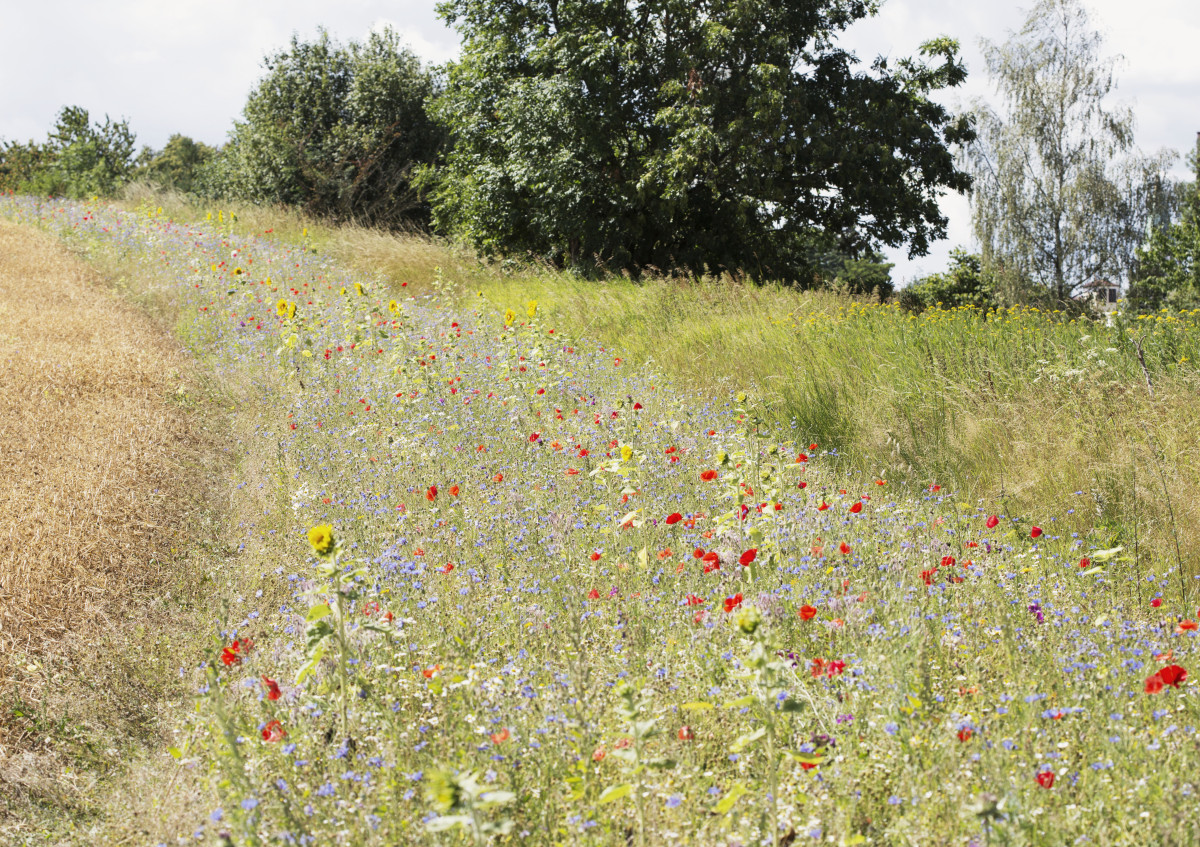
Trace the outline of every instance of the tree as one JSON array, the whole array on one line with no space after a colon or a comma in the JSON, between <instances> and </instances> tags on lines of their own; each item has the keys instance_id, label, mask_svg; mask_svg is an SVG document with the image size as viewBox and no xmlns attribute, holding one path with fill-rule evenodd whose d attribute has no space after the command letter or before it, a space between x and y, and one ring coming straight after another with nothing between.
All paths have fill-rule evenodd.
<instances>
[{"instance_id":1,"label":"tree","mask_svg":"<svg viewBox=\"0 0 1200 847\"><path fill-rule=\"evenodd\" d=\"M1126 299L1129 306L1137 311L1145 313L1165 307L1177 309L1200 307L1200 133L1189 161L1196 179L1190 184L1177 186L1182 197L1180 218L1176 221L1159 221L1157 226L1152 226L1148 240L1137 251L1137 268Z\"/></svg>"},{"instance_id":2,"label":"tree","mask_svg":"<svg viewBox=\"0 0 1200 847\"><path fill-rule=\"evenodd\" d=\"M1065 301L1096 277L1118 278L1128 274L1148 220L1161 212L1170 195L1164 193L1162 173L1174 154L1146 157L1132 152L1134 121L1128 108L1108 108L1105 101L1115 85L1115 59L1102 56L1102 36L1093 30L1081 0L1042 0L1030 12L1021 31L1000 46L984 41L986 63L1008 113L1004 117L981 103L974 109L979 135L968 149L966 163L974 178L972 206L975 233L982 245L985 264L1005 265L1049 291L1057 301Z\"/></svg>"},{"instance_id":3,"label":"tree","mask_svg":"<svg viewBox=\"0 0 1200 847\"><path fill-rule=\"evenodd\" d=\"M925 307L939 306L946 308L969 306L985 310L994 305L996 282L978 254L972 254L960 247L952 250L950 254L951 264L945 273L935 273L918 280L906 289L908 309L917 311Z\"/></svg>"},{"instance_id":4,"label":"tree","mask_svg":"<svg viewBox=\"0 0 1200 847\"><path fill-rule=\"evenodd\" d=\"M162 186L189 193L193 190L198 170L204 167L217 152L214 148L177 133L171 135L163 149L157 152L146 149L139 158L143 160L134 175Z\"/></svg>"},{"instance_id":5,"label":"tree","mask_svg":"<svg viewBox=\"0 0 1200 847\"><path fill-rule=\"evenodd\" d=\"M954 41L944 37L922 46L923 60L877 61L867 73L857 69L857 58L833 44L838 33L876 8L864 0L448 0L438 10L463 36L461 60L452 65L435 113L455 139L442 167L425 172L437 226L491 254L531 254L561 265L641 271L654 268L812 282L812 255L835 248L853 256L881 245L910 244L910 255L922 255L946 227L936 199L944 189L964 191L970 182L956 167L948 145L971 138L970 126L928 98L966 78Z\"/></svg>"},{"instance_id":6,"label":"tree","mask_svg":"<svg viewBox=\"0 0 1200 847\"><path fill-rule=\"evenodd\" d=\"M373 225L398 226L428 216L411 183L413 167L434 160L445 137L426 114L425 103L438 88L435 77L410 50L402 46L394 30L371 33L367 41L340 46L324 32L312 44L293 39L290 48L266 59L267 74L252 93L224 151L202 177L209 191L256 201L297 205L315 214Z\"/></svg>"},{"instance_id":7,"label":"tree","mask_svg":"<svg viewBox=\"0 0 1200 847\"><path fill-rule=\"evenodd\" d=\"M76 105L62 108L46 143L8 144L0 154L0 180L6 187L31 193L79 198L112 194L129 179L134 167L135 136L126 121L114 122L106 115L104 124L93 123L87 110Z\"/></svg>"}]
</instances>

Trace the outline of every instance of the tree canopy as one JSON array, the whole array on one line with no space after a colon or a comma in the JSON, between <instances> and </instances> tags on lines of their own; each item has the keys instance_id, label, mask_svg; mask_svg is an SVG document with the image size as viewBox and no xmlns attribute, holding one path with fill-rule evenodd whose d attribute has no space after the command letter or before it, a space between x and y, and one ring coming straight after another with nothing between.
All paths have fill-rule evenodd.
<instances>
[{"instance_id":1,"label":"tree canopy","mask_svg":"<svg viewBox=\"0 0 1200 847\"><path fill-rule=\"evenodd\" d=\"M1081 0L1041 0L1030 12L1021 30L1000 46L985 41L985 57L1004 104L1003 114L981 104L976 107L978 138L969 148L968 165L975 179L972 206L975 233L983 247L984 262L1017 273L1061 301L1067 301L1087 283L1099 277L1116 280L1128 274L1149 219L1161 213L1169 198L1162 172L1172 155L1144 156L1133 152L1133 115L1128 109L1110 106L1107 100L1115 85L1116 58L1103 55L1103 38L1093 28Z\"/></svg>"},{"instance_id":2,"label":"tree canopy","mask_svg":"<svg viewBox=\"0 0 1200 847\"><path fill-rule=\"evenodd\" d=\"M402 46L395 31L372 32L366 41L339 45L324 32L313 42L292 41L291 47L266 59L267 74L251 94L223 152L202 177L210 193L230 195L254 201L297 205L312 213L374 225L396 226L425 218L425 209L410 181L416 165L434 160L445 136L426 114L426 103L437 88L436 78L408 48Z\"/></svg>"},{"instance_id":3,"label":"tree canopy","mask_svg":"<svg viewBox=\"0 0 1200 847\"><path fill-rule=\"evenodd\" d=\"M489 253L535 255L555 263L640 271L650 268L732 273L797 281L813 278L813 256L834 248L853 256L881 245L909 245L910 255L922 255L947 227L937 201L943 190L967 190L970 179L956 168L950 145L973 137L969 123L931 100L929 96L966 78L954 41L944 37L924 44L921 60L879 61L866 70L834 40L849 24L874 12L874 3L852 0L448 0L438 9L463 35L462 59L450 67L447 86L434 111L455 142L440 168L425 173L437 226Z\"/></svg>"},{"instance_id":4,"label":"tree canopy","mask_svg":"<svg viewBox=\"0 0 1200 847\"><path fill-rule=\"evenodd\" d=\"M1164 307L1179 309L1200 307L1200 137L1189 158L1194 174L1194 182L1177 186L1181 201L1179 219L1174 221L1159 221L1152 225L1148 240L1138 250L1136 271L1128 293L1127 301L1136 311L1149 312Z\"/></svg>"},{"instance_id":5,"label":"tree canopy","mask_svg":"<svg viewBox=\"0 0 1200 847\"><path fill-rule=\"evenodd\" d=\"M80 198L96 195L109 195L128 180L134 169L135 136L127 121L114 121L106 116L103 124L91 120L88 110L78 106L68 106L61 109L46 142L40 145L32 141L25 144L11 143L0 147L0 186L32 193Z\"/></svg>"}]
</instances>

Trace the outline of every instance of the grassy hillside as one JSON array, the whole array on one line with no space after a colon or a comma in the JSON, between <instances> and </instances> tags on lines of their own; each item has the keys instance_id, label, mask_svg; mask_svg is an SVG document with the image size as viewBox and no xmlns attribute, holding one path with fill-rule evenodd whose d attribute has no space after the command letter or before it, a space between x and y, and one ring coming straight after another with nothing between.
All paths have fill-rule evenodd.
<instances>
[{"instance_id":1,"label":"grassy hillside","mask_svg":"<svg viewBox=\"0 0 1200 847\"><path fill-rule=\"evenodd\" d=\"M396 292L428 292L437 280L465 306L501 313L535 299L545 320L571 337L593 339L638 365L647 364L677 384L709 391L749 393L773 433L837 450L840 465L917 489L938 483L966 498L1022 516L1053 512L1074 532L1088 532L1106 544L1127 544L1142 569L1153 570L1156 559L1192 567L1200 554L1200 536L1187 529L1200 523L1200 457L1192 447L1200 422L1196 393L1200 385L1200 312L1164 313L1111 325L1028 308L981 314L973 310L931 310L913 317L892 304L863 303L830 293L738 284L725 280L586 280L534 266L486 264L438 240L346 227L332 228L285 211L236 206L236 232L273 234L313 248ZM187 219L217 213L168 196L166 211ZM133 195L130 206L162 205L164 197Z\"/></svg>"},{"instance_id":2,"label":"grassy hillside","mask_svg":"<svg viewBox=\"0 0 1200 847\"><path fill-rule=\"evenodd\" d=\"M154 206L137 211L5 199L4 214L56 233L141 301L175 317L176 333L230 404L228 512L214 531L207 632L197 634L179 664L190 696L162 709L163 747L93 794L104 813L62 829L75 841L392 844L1064 844L1194 843L1198 700L1195 593L1176 566L1172 514L1186 555L1187 505L1167 496L1188 466L1170 456L1170 425L1188 381L1190 322L1163 319L1144 329L1145 366L1122 355L1117 333L1040 314L902 316L889 309L766 289L613 281L599 287L545 273L497 274L432 243L310 228L295 219L221 215L177 222ZM1129 440L1108 451L1055 433L1095 428L1088 397L1102 398ZM388 281L373 250L411 262L437 255L446 264ZM1089 512L1125 492L1128 523L1089 524ZM684 332L701 318L677 305L684 297L722 315L709 336ZM996 446L970 448L965 422L991 429ZM786 410L782 383L822 388ZM662 330L653 345L628 328L641 319ZM373 275L348 271L333 253L370 265ZM910 416L889 442L873 429ZM979 500L986 473L1005 496ZM1091 488L1069 489L1080 473L1091 474ZM1040 503L1024 479L1055 495Z\"/></svg>"}]
</instances>

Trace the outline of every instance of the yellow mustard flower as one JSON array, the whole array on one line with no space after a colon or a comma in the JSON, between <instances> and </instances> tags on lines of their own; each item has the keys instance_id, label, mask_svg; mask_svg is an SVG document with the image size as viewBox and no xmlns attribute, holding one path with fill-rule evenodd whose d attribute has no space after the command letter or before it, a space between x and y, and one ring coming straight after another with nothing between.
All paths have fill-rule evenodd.
<instances>
[{"instance_id":1,"label":"yellow mustard flower","mask_svg":"<svg viewBox=\"0 0 1200 847\"><path fill-rule=\"evenodd\" d=\"M289 302L285 299L280 299L277 304L276 309L277 316L282 317L288 316L289 308Z\"/></svg>"}]
</instances>

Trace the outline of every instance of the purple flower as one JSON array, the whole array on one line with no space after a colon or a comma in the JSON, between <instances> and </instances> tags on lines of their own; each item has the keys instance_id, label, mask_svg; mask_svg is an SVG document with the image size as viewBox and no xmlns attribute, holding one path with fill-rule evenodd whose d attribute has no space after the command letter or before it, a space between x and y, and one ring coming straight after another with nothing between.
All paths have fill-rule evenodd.
<instances>
[{"instance_id":1,"label":"purple flower","mask_svg":"<svg viewBox=\"0 0 1200 847\"><path fill-rule=\"evenodd\" d=\"M1044 616L1041 608L1038 603L1029 604L1028 611L1034 614L1039 624L1044 622Z\"/></svg>"}]
</instances>

